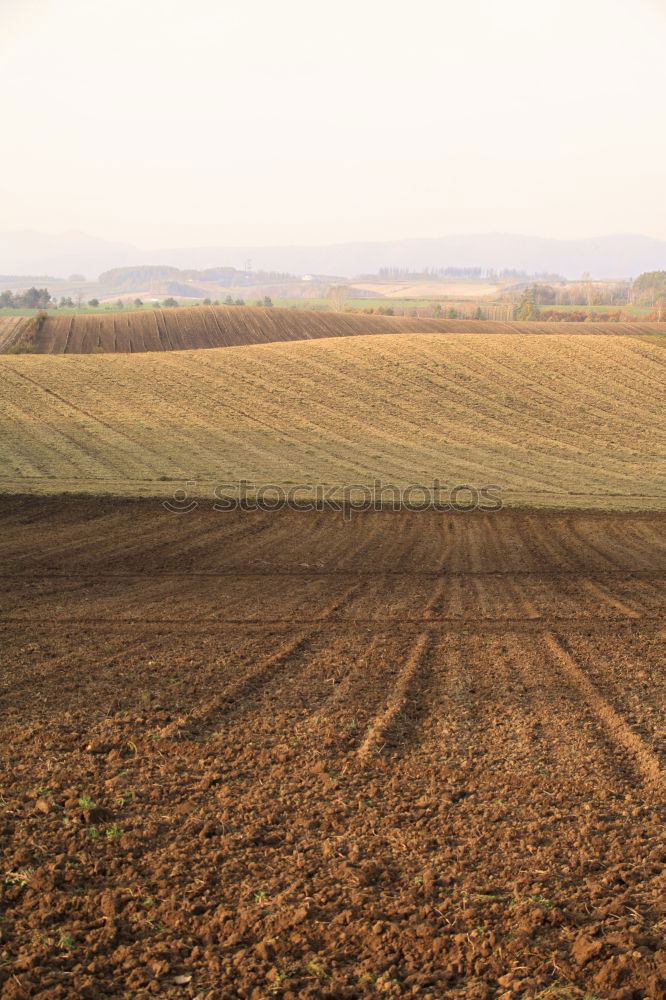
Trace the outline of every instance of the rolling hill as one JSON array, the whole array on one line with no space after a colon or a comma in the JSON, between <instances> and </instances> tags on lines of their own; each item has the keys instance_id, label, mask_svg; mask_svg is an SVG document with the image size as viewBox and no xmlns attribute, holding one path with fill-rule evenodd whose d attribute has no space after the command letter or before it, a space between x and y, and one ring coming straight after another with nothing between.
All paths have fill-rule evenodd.
<instances>
[{"instance_id":1,"label":"rolling hill","mask_svg":"<svg viewBox=\"0 0 666 1000\"><path fill-rule=\"evenodd\" d=\"M664 507L666 495L666 415L662 405L666 356L661 345L630 337L408 333L381 337L342 337L218 350L67 357L24 356L0 358L0 489L5 492L57 493L66 491L127 495L169 495L185 480L195 483L189 491L212 499L215 483L235 484L243 478L261 486L372 484L375 479L398 485L441 483L498 484L506 504L636 509Z\"/></svg>"},{"instance_id":2,"label":"rolling hill","mask_svg":"<svg viewBox=\"0 0 666 1000\"><path fill-rule=\"evenodd\" d=\"M666 333L666 323L530 323L390 317L377 315L247 307L208 307L201 306L111 313L70 315L48 315L42 324L33 317L0 317L0 353L23 351L39 354L134 353L221 347L359 335L424 332L484 334L562 334L644 335L657 332Z\"/></svg>"}]
</instances>

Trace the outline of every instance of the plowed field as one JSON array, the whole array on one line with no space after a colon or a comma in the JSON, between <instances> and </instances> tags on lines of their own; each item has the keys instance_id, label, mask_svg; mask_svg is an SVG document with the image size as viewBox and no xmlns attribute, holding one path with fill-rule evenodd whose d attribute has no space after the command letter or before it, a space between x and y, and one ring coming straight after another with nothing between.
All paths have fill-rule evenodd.
<instances>
[{"instance_id":1,"label":"plowed field","mask_svg":"<svg viewBox=\"0 0 666 1000\"><path fill-rule=\"evenodd\" d=\"M0 761L1 771L0 992L3 997L431 997L662 998L666 981L664 878L666 554L666 521L661 515L365 513L345 524L337 514L283 512L169 514L155 501L3 499L0 509L1 588Z\"/></svg>"},{"instance_id":2,"label":"plowed field","mask_svg":"<svg viewBox=\"0 0 666 1000\"><path fill-rule=\"evenodd\" d=\"M9 352L14 348L29 340L34 332L35 328L35 323L34 318L30 317L15 316L0 316L0 354Z\"/></svg>"},{"instance_id":3,"label":"plowed field","mask_svg":"<svg viewBox=\"0 0 666 1000\"><path fill-rule=\"evenodd\" d=\"M185 481L194 481L191 491L211 498L216 484L235 484L241 479L280 487L355 484L449 484L499 485L506 504L653 510L666 502L666 353L661 346L629 337L448 335L423 333L262 345L225 350L75 357L4 357L0 359L0 490L7 492L81 492L138 495L170 494Z\"/></svg>"},{"instance_id":4,"label":"plowed field","mask_svg":"<svg viewBox=\"0 0 666 1000\"><path fill-rule=\"evenodd\" d=\"M39 354L70 354L161 351L221 347L360 335L421 332L517 334L593 334L631 336L666 334L666 323L537 323L421 319L414 317L389 317L372 314L333 313L299 310L245 307L199 307L131 311L99 314L49 315L37 333L33 318L0 317L0 354L22 345Z\"/></svg>"}]
</instances>

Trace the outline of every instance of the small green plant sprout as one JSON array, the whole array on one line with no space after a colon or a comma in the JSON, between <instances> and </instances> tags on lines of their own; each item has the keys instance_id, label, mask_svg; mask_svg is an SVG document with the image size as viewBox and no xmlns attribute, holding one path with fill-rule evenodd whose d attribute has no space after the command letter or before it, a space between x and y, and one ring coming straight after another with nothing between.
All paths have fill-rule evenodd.
<instances>
[{"instance_id":1,"label":"small green plant sprout","mask_svg":"<svg viewBox=\"0 0 666 1000\"><path fill-rule=\"evenodd\" d=\"M569 986L554 983L535 995L534 1000L574 1000L577 996L579 1000L599 1000L599 998L590 993L585 993L582 997Z\"/></svg>"},{"instance_id":2,"label":"small green plant sprout","mask_svg":"<svg viewBox=\"0 0 666 1000\"><path fill-rule=\"evenodd\" d=\"M254 902L260 905L265 905L268 899L268 894L262 890L255 893L254 898Z\"/></svg>"},{"instance_id":3,"label":"small green plant sprout","mask_svg":"<svg viewBox=\"0 0 666 1000\"><path fill-rule=\"evenodd\" d=\"M553 903L548 899L542 895L533 895L529 896L527 900L530 905L539 907L543 909L549 910L553 908Z\"/></svg>"},{"instance_id":4,"label":"small green plant sprout","mask_svg":"<svg viewBox=\"0 0 666 1000\"><path fill-rule=\"evenodd\" d=\"M270 989L271 996L282 992L284 982L289 978L289 972L282 970L273 972L272 982Z\"/></svg>"},{"instance_id":5,"label":"small green plant sprout","mask_svg":"<svg viewBox=\"0 0 666 1000\"><path fill-rule=\"evenodd\" d=\"M106 829L106 833L105 833L107 840L112 841L110 842L120 839L123 835L124 831L116 824L114 824Z\"/></svg>"},{"instance_id":6,"label":"small green plant sprout","mask_svg":"<svg viewBox=\"0 0 666 1000\"><path fill-rule=\"evenodd\" d=\"M35 870L34 868L25 868L18 870L10 871L5 874L5 884L9 886L18 886L25 887L29 885L32 876Z\"/></svg>"},{"instance_id":7,"label":"small green plant sprout","mask_svg":"<svg viewBox=\"0 0 666 1000\"><path fill-rule=\"evenodd\" d=\"M96 803L90 796L86 795L82 795L78 801L79 806L83 812L90 811L96 807Z\"/></svg>"},{"instance_id":8,"label":"small green plant sprout","mask_svg":"<svg viewBox=\"0 0 666 1000\"><path fill-rule=\"evenodd\" d=\"M307 972L318 980L322 980L326 979L328 974L324 966L316 960L311 960L306 964L305 968Z\"/></svg>"},{"instance_id":9,"label":"small green plant sprout","mask_svg":"<svg viewBox=\"0 0 666 1000\"><path fill-rule=\"evenodd\" d=\"M67 933L62 933L58 940L58 946L60 950L67 951L72 951L75 947L75 941L71 934Z\"/></svg>"},{"instance_id":10,"label":"small green plant sprout","mask_svg":"<svg viewBox=\"0 0 666 1000\"><path fill-rule=\"evenodd\" d=\"M509 901L511 897L507 895L499 893L474 893L469 897L472 901L480 903L505 902Z\"/></svg>"},{"instance_id":11,"label":"small green plant sprout","mask_svg":"<svg viewBox=\"0 0 666 1000\"><path fill-rule=\"evenodd\" d=\"M96 827L92 826L85 829L85 834L88 839L93 840L98 839L99 835L99 831Z\"/></svg>"}]
</instances>

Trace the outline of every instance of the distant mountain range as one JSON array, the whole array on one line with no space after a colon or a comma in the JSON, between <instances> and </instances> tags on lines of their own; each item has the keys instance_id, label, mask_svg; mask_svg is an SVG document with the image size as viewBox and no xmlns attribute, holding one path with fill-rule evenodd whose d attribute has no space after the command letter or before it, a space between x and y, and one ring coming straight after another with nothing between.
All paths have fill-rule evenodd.
<instances>
[{"instance_id":1,"label":"distant mountain range","mask_svg":"<svg viewBox=\"0 0 666 1000\"><path fill-rule=\"evenodd\" d=\"M92 280L102 271L116 265L135 263L135 256L142 253L130 245L103 240L79 231L70 231L58 234L47 234L27 230L18 232L0 233L0 272L9 275L49 275L59 278L67 278L70 274L79 273Z\"/></svg>"},{"instance_id":2,"label":"distant mountain range","mask_svg":"<svg viewBox=\"0 0 666 1000\"><path fill-rule=\"evenodd\" d=\"M290 272L294 274L327 274L352 276L390 267L420 271L426 268L479 267L486 269L514 269L530 273L547 272L559 273L569 278L579 278L583 272L589 272L593 278L631 278L645 271L666 269L666 241L638 235L624 234L577 240L561 240L515 235L489 234L377 242L356 242L317 246L204 247L142 250L125 243L106 241L79 231L50 235L31 231L0 234L0 274L48 274L63 278L77 272L94 281L100 272L115 267L146 264L166 264L185 269L224 266L242 268L249 258L255 270Z\"/></svg>"}]
</instances>

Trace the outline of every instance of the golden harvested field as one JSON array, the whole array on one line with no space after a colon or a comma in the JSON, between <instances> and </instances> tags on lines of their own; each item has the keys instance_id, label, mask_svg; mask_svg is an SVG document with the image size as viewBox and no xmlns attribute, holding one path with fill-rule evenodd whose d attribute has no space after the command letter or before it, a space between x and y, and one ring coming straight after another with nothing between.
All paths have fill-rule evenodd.
<instances>
[{"instance_id":1,"label":"golden harvested field","mask_svg":"<svg viewBox=\"0 0 666 1000\"><path fill-rule=\"evenodd\" d=\"M663 405L666 354L661 346L632 337L422 334L337 338L220 350L67 357L21 356L0 358L0 488L5 492L55 493L65 491L127 495L167 495L185 479L197 482L190 492L211 497L214 485L246 479L259 485L372 484L375 479L400 486L431 483L436 477L444 484L499 485L507 505L660 509L666 505L666 410Z\"/></svg>"},{"instance_id":2,"label":"golden harvested field","mask_svg":"<svg viewBox=\"0 0 666 1000\"><path fill-rule=\"evenodd\" d=\"M493 321L441 320L359 314L245 307L195 307L74 315L49 315L40 330L36 331L34 318L0 317L0 354L22 346L37 354L70 354L162 351L221 347L347 336L412 332L523 334L590 334L643 336L666 333L666 323L506 323Z\"/></svg>"}]
</instances>

